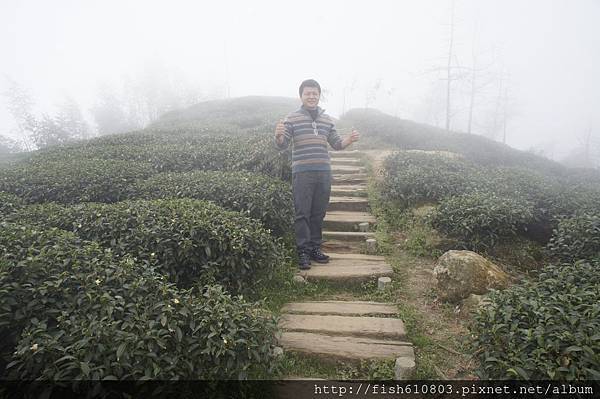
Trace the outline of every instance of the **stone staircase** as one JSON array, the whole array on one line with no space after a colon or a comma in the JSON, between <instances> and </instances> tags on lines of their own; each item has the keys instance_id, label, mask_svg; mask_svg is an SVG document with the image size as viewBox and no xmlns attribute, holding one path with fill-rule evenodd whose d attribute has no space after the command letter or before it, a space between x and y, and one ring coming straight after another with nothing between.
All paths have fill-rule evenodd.
<instances>
[{"instance_id":1,"label":"stone staircase","mask_svg":"<svg viewBox=\"0 0 600 399\"><path fill-rule=\"evenodd\" d=\"M282 333L280 344L285 350L317 357L326 361L342 360L348 362L359 362L363 360L396 359L396 378L401 379L408 377L415 365L413 347L406 339L404 324L397 316L397 308L393 304L359 301L309 301L284 304L280 321ZM370 213L366 190L367 174L361 163L360 152L356 151L331 151L333 179L329 208L324 221L323 241L322 250L330 256L330 262L326 264L312 263L311 269L300 273L307 281L324 280L334 282L356 283L393 276L393 270L382 256L365 254L367 239L375 237L372 228L376 220Z\"/></svg>"}]
</instances>

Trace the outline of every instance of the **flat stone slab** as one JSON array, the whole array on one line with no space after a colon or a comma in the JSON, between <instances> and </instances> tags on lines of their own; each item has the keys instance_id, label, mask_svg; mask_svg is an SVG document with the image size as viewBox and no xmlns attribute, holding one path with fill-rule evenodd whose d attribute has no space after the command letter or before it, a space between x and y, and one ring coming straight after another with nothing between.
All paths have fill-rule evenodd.
<instances>
[{"instance_id":1,"label":"flat stone slab","mask_svg":"<svg viewBox=\"0 0 600 399\"><path fill-rule=\"evenodd\" d=\"M333 173L332 176L332 185L346 185L360 183L365 183L368 179L368 175L363 173L351 174L337 174Z\"/></svg>"},{"instance_id":2,"label":"flat stone slab","mask_svg":"<svg viewBox=\"0 0 600 399\"><path fill-rule=\"evenodd\" d=\"M401 319L393 318L372 317L364 316L320 315L283 314L280 319L279 324L280 328L287 331L308 332L331 335L345 335L376 338L377 339L402 339L406 337L404 324Z\"/></svg>"},{"instance_id":3,"label":"flat stone slab","mask_svg":"<svg viewBox=\"0 0 600 399\"><path fill-rule=\"evenodd\" d=\"M344 150L340 151L329 151L329 154L331 158L360 158L361 154L361 152L357 150L349 150L347 151Z\"/></svg>"},{"instance_id":4,"label":"flat stone slab","mask_svg":"<svg viewBox=\"0 0 600 399\"><path fill-rule=\"evenodd\" d=\"M364 254L354 253L337 253L333 252L328 254L332 259L337 260L354 261L385 262L385 258L384 256Z\"/></svg>"},{"instance_id":5,"label":"flat stone slab","mask_svg":"<svg viewBox=\"0 0 600 399\"><path fill-rule=\"evenodd\" d=\"M364 168L359 166L349 165L339 165L333 164L332 163L331 168L333 174L357 174L364 173L366 172Z\"/></svg>"},{"instance_id":6,"label":"flat stone slab","mask_svg":"<svg viewBox=\"0 0 600 399\"><path fill-rule=\"evenodd\" d=\"M375 223L376 221L375 217L371 214L367 212L347 211L327 211L324 220L325 221L341 222L356 223L361 223L365 222L370 223Z\"/></svg>"},{"instance_id":7,"label":"flat stone slab","mask_svg":"<svg viewBox=\"0 0 600 399\"><path fill-rule=\"evenodd\" d=\"M390 265L385 262L377 260L370 260L350 258L343 259L332 257L328 264L320 264L313 261L310 269L301 273L308 281L320 280L335 281L353 281L360 282L384 276L393 276L393 270Z\"/></svg>"},{"instance_id":8,"label":"flat stone slab","mask_svg":"<svg viewBox=\"0 0 600 399\"><path fill-rule=\"evenodd\" d=\"M330 160L332 166L337 165L347 165L352 166L350 165L358 166L362 166L363 164L362 160L357 158L356 158L335 157Z\"/></svg>"},{"instance_id":9,"label":"flat stone slab","mask_svg":"<svg viewBox=\"0 0 600 399\"><path fill-rule=\"evenodd\" d=\"M341 184L335 185L335 189L339 190L354 191L365 191L365 193L367 189L367 185L363 183L359 183L361 184ZM334 187L332 187L333 191Z\"/></svg>"},{"instance_id":10,"label":"flat stone slab","mask_svg":"<svg viewBox=\"0 0 600 399\"><path fill-rule=\"evenodd\" d=\"M325 240L330 239L352 241L364 241L369 238L375 238L375 233L369 232L350 232L328 231L323 231L322 235Z\"/></svg>"},{"instance_id":11,"label":"flat stone slab","mask_svg":"<svg viewBox=\"0 0 600 399\"><path fill-rule=\"evenodd\" d=\"M322 243L321 247L323 251L327 254L331 252L344 253L361 253L366 248L366 244L364 242L352 241L344 241L338 240L328 239Z\"/></svg>"},{"instance_id":12,"label":"flat stone slab","mask_svg":"<svg viewBox=\"0 0 600 399\"><path fill-rule=\"evenodd\" d=\"M366 212L344 211L328 211L324 219L324 227L329 230L342 231L358 231L358 225L365 222L373 224L377 221L374 216Z\"/></svg>"},{"instance_id":13,"label":"flat stone slab","mask_svg":"<svg viewBox=\"0 0 600 399\"><path fill-rule=\"evenodd\" d=\"M340 360L359 361L363 359L395 359L399 357L414 359L414 351L412 345L407 342L396 340L383 340L364 337L342 336L336 336L321 334L302 332L293 332L283 332L279 342L286 350L298 352L316 356L324 360Z\"/></svg>"},{"instance_id":14,"label":"flat stone slab","mask_svg":"<svg viewBox=\"0 0 600 399\"><path fill-rule=\"evenodd\" d=\"M396 306L390 304L365 301L310 301L308 302L297 302L285 304L281 309L282 313L293 314L339 315L356 316L378 315L383 316L395 316L398 311Z\"/></svg>"},{"instance_id":15,"label":"flat stone slab","mask_svg":"<svg viewBox=\"0 0 600 399\"><path fill-rule=\"evenodd\" d=\"M331 196L327 210L330 211L349 211L364 212L368 210L368 206L369 202L367 198L362 197L340 196Z\"/></svg>"},{"instance_id":16,"label":"flat stone slab","mask_svg":"<svg viewBox=\"0 0 600 399\"><path fill-rule=\"evenodd\" d=\"M343 189L339 189L335 186L332 185L331 191L331 195L334 196L342 196L363 197L367 197L369 193L365 190L355 190Z\"/></svg>"}]
</instances>

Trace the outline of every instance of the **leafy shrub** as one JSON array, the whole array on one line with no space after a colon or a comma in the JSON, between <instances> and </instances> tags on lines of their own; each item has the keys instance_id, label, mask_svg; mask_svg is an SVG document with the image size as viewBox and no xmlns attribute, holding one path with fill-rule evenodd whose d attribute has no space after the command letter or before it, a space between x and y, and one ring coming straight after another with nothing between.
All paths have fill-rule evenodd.
<instances>
[{"instance_id":1,"label":"leafy shrub","mask_svg":"<svg viewBox=\"0 0 600 399\"><path fill-rule=\"evenodd\" d=\"M513 198L512 203L527 204L525 208L532 208L524 216L529 220L518 231L527 237L543 244L547 243L561 218L585 211L593 213L600 213L600 187L579 182L572 182L556 177L550 177L539 172L521 167L502 167L478 166L459 157L455 157L429 152L403 151L386 158L384 162L385 174L382 189L383 197L401 207L415 206L420 203L431 201L447 201L449 197L487 193L487 197L496 197ZM468 227L461 236L472 243L478 241L480 237L468 237L468 231L472 226L468 223ZM514 236L512 227L499 234L509 233L503 238L510 238ZM514 213L520 211L524 207L519 205ZM455 226L455 232L463 227ZM487 228L484 221L483 229Z\"/></svg>"},{"instance_id":2,"label":"leafy shrub","mask_svg":"<svg viewBox=\"0 0 600 399\"><path fill-rule=\"evenodd\" d=\"M150 165L153 172L181 172L195 170L225 170L234 171L243 170L261 173L277 177L285 177L289 168L287 158L278 152L273 142L272 133L260 131L241 135L224 130L200 128L192 131L176 133L160 130L151 130L107 136L73 144L37 152L34 158L38 163L71 160L75 162L88 159L135 161Z\"/></svg>"},{"instance_id":3,"label":"leafy shrub","mask_svg":"<svg viewBox=\"0 0 600 399\"><path fill-rule=\"evenodd\" d=\"M552 265L545 268L534 281L527 281L500 292L493 292L490 296L491 303L477 312L472 329L475 337L474 350L478 355L481 365L479 373L482 378L503 379L538 379L577 380L600 378L600 303L600 258L591 263L579 262L574 264Z\"/></svg>"},{"instance_id":4,"label":"leafy shrub","mask_svg":"<svg viewBox=\"0 0 600 399\"><path fill-rule=\"evenodd\" d=\"M31 206L16 215L17 220L23 220L49 227L56 227L73 232L85 239L97 241L103 246L112 249L119 257L127 254L148 262L157 262L158 268L181 286L188 286L198 281L208 282L217 281L236 293L246 290L262 279L268 279L275 268L282 263L282 249L278 241L269 235L259 221L245 217L238 212L226 210L209 202L190 199L149 200L125 201L113 204L100 204L88 203L65 207L55 204L47 204Z\"/></svg>"},{"instance_id":5,"label":"leafy shrub","mask_svg":"<svg viewBox=\"0 0 600 399\"><path fill-rule=\"evenodd\" d=\"M183 173L162 173L145 180L138 181L132 188L131 199L184 198L192 198L212 201L223 207L241 212L250 217L261 220L267 228L271 229L276 236L284 236L292 231L294 205L289 184L265 176L244 172L195 171Z\"/></svg>"},{"instance_id":6,"label":"leafy shrub","mask_svg":"<svg viewBox=\"0 0 600 399\"><path fill-rule=\"evenodd\" d=\"M476 168L460 158L452 158L444 155L418 152L397 152L383 160L384 174L382 190L383 197L388 200L400 201L407 207L423 201L437 201L449 196L461 194L477 186Z\"/></svg>"},{"instance_id":7,"label":"leafy shrub","mask_svg":"<svg viewBox=\"0 0 600 399\"><path fill-rule=\"evenodd\" d=\"M462 241L467 248L475 250L489 248L503 238L508 238L516 236L526 224L533 220L533 204L519 198L500 197L490 193L482 192L473 192L475 193L448 198L441 202L432 217L432 225L438 230Z\"/></svg>"},{"instance_id":8,"label":"leafy shrub","mask_svg":"<svg viewBox=\"0 0 600 399\"><path fill-rule=\"evenodd\" d=\"M0 191L0 220L5 216L13 213L24 206L23 201L18 197L12 194Z\"/></svg>"},{"instance_id":9,"label":"leafy shrub","mask_svg":"<svg viewBox=\"0 0 600 399\"><path fill-rule=\"evenodd\" d=\"M558 226L548 244L548 248L551 254L562 261L567 262L584 259L591 259L596 257L600 257L600 216L597 214L589 214L585 213L569 218L564 218L559 222Z\"/></svg>"},{"instance_id":10,"label":"leafy shrub","mask_svg":"<svg viewBox=\"0 0 600 399\"><path fill-rule=\"evenodd\" d=\"M0 271L0 332L3 357L11 361L6 374L9 378L66 380L83 379L193 379L242 378L256 370L268 370L270 366L276 325L272 318L262 314L256 306L225 294L220 287L207 287L199 291L181 290L166 281L150 267L128 257L119 260L95 243L82 241L73 234L56 229L41 231L27 227L4 224L0 234L0 263L5 265Z\"/></svg>"},{"instance_id":11,"label":"leafy shrub","mask_svg":"<svg viewBox=\"0 0 600 399\"><path fill-rule=\"evenodd\" d=\"M149 164L135 162L123 160L107 160L86 158L78 159L67 158L63 160L49 161L36 160L0 170L0 190L15 194L28 203L36 203L54 201L66 204L91 201L96 202L115 202L124 199L130 187L136 179L147 177L154 173Z\"/></svg>"}]
</instances>

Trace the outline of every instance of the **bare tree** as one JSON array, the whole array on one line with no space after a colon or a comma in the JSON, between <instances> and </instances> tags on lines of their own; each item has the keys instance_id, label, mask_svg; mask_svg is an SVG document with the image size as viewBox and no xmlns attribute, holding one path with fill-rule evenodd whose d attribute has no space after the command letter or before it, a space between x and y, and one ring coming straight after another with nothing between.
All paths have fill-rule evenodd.
<instances>
[{"instance_id":1,"label":"bare tree","mask_svg":"<svg viewBox=\"0 0 600 399\"><path fill-rule=\"evenodd\" d=\"M450 37L448 49L446 76L447 83L446 88L446 122L445 127L446 131L450 131L450 117L451 95L451 83L453 79L452 72L452 66L454 34L454 22L455 0L452 0L451 4L450 19Z\"/></svg>"},{"instance_id":2,"label":"bare tree","mask_svg":"<svg viewBox=\"0 0 600 399\"><path fill-rule=\"evenodd\" d=\"M592 125L590 121L587 129L582 134L576 135L577 139L577 146L571 150L569 154L560 161L570 167L600 168L600 137L596 137L593 133Z\"/></svg>"},{"instance_id":3,"label":"bare tree","mask_svg":"<svg viewBox=\"0 0 600 399\"><path fill-rule=\"evenodd\" d=\"M376 101L378 94L382 86L382 79L383 78L379 77L371 88L368 88L365 94L365 108L368 108L371 103L375 101Z\"/></svg>"},{"instance_id":4,"label":"bare tree","mask_svg":"<svg viewBox=\"0 0 600 399\"><path fill-rule=\"evenodd\" d=\"M74 139L89 139L91 134L90 127L83 117L82 113L78 104L72 97L67 96L64 101L60 106L59 111L55 119L57 124L64 130L70 134L68 135Z\"/></svg>"},{"instance_id":5,"label":"bare tree","mask_svg":"<svg viewBox=\"0 0 600 399\"><path fill-rule=\"evenodd\" d=\"M355 76L350 86L346 85L344 88L343 93L343 98L342 113L343 115L346 111L346 99L348 96L348 109L350 109L351 103L352 94L355 89L357 83L357 79Z\"/></svg>"},{"instance_id":6,"label":"bare tree","mask_svg":"<svg viewBox=\"0 0 600 399\"><path fill-rule=\"evenodd\" d=\"M36 121L32 110L34 102L29 93L28 90L18 84L17 82L5 75L8 85L8 89L3 94L7 99L7 106L16 123L18 132L21 136L23 145L28 152L32 150L31 136L35 129Z\"/></svg>"},{"instance_id":7,"label":"bare tree","mask_svg":"<svg viewBox=\"0 0 600 399\"><path fill-rule=\"evenodd\" d=\"M469 69L469 97L467 131L468 133L472 133L472 129L474 116L474 112L477 103L476 99L479 99L482 94L482 91L493 83L494 79L489 72L490 69L493 64L493 61L487 65L483 66L480 65L480 56L482 55L478 48L478 22L475 21L472 44L472 63Z\"/></svg>"},{"instance_id":8,"label":"bare tree","mask_svg":"<svg viewBox=\"0 0 600 399\"><path fill-rule=\"evenodd\" d=\"M128 113L122 101L116 93L106 84L101 84L98 90L98 94L96 102L91 111L93 115L100 135L115 134L134 130L141 127L140 123L135 121L134 117Z\"/></svg>"},{"instance_id":9,"label":"bare tree","mask_svg":"<svg viewBox=\"0 0 600 399\"><path fill-rule=\"evenodd\" d=\"M22 146L16 141L7 136L1 135L0 136L0 155L13 153L20 152L23 150Z\"/></svg>"}]
</instances>

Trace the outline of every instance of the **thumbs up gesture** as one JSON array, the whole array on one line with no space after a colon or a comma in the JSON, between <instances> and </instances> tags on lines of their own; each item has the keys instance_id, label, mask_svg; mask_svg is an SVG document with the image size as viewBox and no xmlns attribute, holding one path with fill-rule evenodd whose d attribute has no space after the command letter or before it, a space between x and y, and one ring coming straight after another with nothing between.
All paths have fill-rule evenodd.
<instances>
[{"instance_id":1,"label":"thumbs up gesture","mask_svg":"<svg viewBox=\"0 0 600 399\"><path fill-rule=\"evenodd\" d=\"M281 142L285 133L285 126L283 120L279 120L279 121L276 126L275 134L275 138L276 138L278 142Z\"/></svg>"}]
</instances>

